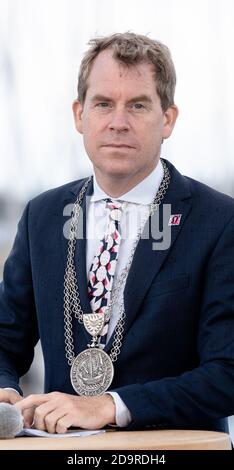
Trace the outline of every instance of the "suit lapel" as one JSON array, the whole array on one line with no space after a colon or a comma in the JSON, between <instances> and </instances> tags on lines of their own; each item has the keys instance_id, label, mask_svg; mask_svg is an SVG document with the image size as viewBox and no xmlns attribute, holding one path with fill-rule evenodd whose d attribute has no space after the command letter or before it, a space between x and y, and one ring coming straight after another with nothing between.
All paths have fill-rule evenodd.
<instances>
[{"instance_id":1,"label":"suit lapel","mask_svg":"<svg viewBox=\"0 0 234 470\"><path fill-rule=\"evenodd\" d=\"M80 234L78 237L76 245L75 259L77 278L79 289L81 303L82 309L84 313L91 313L92 311L88 295L87 279L86 262L86 219L87 211L89 203L89 198L93 191L93 185L89 183L89 187L87 189L86 194L82 202L83 220L82 222L82 217L79 217L79 221L78 230ZM90 341L90 335L84 329L89 339ZM83 226L81 225L83 221Z\"/></svg>"},{"instance_id":2,"label":"suit lapel","mask_svg":"<svg viewBox=\"0 0 234 470\"><path fill-rule=\"evenodd\" d=\"M89 184L84 197L82 201L80 214L78 223L76 247L75 250L75 262L77 281L79 289L81 308L84 313L88 313L92 312L88 296L87 282L86 261L86 216L89 199L93 192L93 184L91 180ZM63 212L66 206L65 212L70 218L73 205L84 182L84 179L81 183L77 184L70 190L71 194L63 200ZM66 230L66 236L62 235L63 241L62 239L64 262L65 267L67 262L68 242L67 233L68 235L70 230ZM80 325L86 337L87 342L90 342L90 335L85 329L83 325Z\"/></svg>"},{"instance_id":3,"label":"suit lapel","mask_svg":"<svg viewBox=\"0 0 234 470\"><path fill-rule=\"evenodd\" d=\"M171 214L182 214L180 225L171 226L171 242L169 248L160 251L160 244L158 249L153 251L153 244L156 242L151 233L151 230L147 229L147 224L139 241L135 252L127 280L124 292L124 299L126 318L124 331L126 333L131 325L150 286L153 280L157 275L172 248L175 241L180 232L191 209L191 195L188 181L168 162L167 162L171 175L171 181L164 199L159 208L159 220L163 221L163 204L171 204ZM110 350L114 337L114 333L105 348L106 351ZM152 217L148 226L150 229L152 221ZM168 220L163 222L168 225Z\"/></svg>"}]
</instances>

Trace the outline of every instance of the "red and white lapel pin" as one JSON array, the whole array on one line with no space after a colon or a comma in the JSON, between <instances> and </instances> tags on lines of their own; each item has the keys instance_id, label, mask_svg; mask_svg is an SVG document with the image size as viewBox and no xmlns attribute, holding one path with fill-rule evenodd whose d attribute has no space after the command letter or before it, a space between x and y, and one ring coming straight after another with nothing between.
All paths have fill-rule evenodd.
<instances>
[{"instance_id":1,"label":"red and white lapel pin","mask_svg":"<svg viewBox=\"0 0 234 470\"><path fill-rule=\"evenodd\" d=\"M169 219L168 226L180 225L180 221L181 221L182 214L175 214L171 215Z\"/></svg>"}]
</instances>

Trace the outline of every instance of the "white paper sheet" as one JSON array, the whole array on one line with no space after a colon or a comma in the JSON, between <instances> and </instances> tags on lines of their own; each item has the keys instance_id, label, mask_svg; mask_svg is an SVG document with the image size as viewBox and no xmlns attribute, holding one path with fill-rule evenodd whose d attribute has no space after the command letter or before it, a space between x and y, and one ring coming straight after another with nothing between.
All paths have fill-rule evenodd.
<instances>
[{"instance_id":1,"label":"white paper sheet","mask_svg":"<svg viewBox=\"0 0 234 470\"><path fill-rule=\"evenodd\" d=\"M94 434L103 433L106 431L104 430L91 430L75 429L69 430L65 433L64 434L60 434L56 433L57 434L50 433L36 429L30 428L24 428L16 437L28 436L41 437L46 437L50 438L50 437L54 438L75 437L83 437L88 436Z\"/></svg>"}]
</instances>

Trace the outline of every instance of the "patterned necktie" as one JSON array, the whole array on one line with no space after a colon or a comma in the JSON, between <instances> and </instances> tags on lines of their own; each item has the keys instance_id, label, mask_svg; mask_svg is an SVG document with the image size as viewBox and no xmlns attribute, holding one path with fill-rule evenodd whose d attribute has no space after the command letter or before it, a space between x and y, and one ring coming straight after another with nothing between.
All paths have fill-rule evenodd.
<instances>
[{"instance_id":1,"label":"patterned necktie","mask_svg":"<svg viewBox=\"0 0 234 470\"><path fill-rule=\"evenodd\" d=\"M119 225L122 213L122 204L117 201L113 201L109 198L105 200L106 202L106 208L108 211L108 222L106 231L103 239L100 241L99 246L89 273L88 292L93 313L100 313L104 314L107 312L110 299L113 282L121 240ZM105 344L108 328L109 318L103 328L100 341L103 348Z\"/></svg>"}]
</instances>

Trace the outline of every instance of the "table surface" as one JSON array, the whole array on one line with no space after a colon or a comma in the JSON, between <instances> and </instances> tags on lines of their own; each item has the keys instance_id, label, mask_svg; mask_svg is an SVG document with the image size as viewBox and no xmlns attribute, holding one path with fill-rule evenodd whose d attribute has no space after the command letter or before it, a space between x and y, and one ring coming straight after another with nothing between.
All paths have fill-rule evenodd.
<instances>
[{"instance_id":1,"label":"table surface","mask_svg":"<svg viewBox=\"0 0 234 470\"><path fill-rule=\"evenodd\" d=\"M36 437L21 437L10 439L4 439L0 440L0 450L50 450L54 449L61 450L135 450L139 449L144 450L225 450L231 450L231 441L229 435L224 433L209 431L185 430L158 430L136 431L108 431L104 433L82 437L58 438Z\"/></svg>"}]
</instances>

